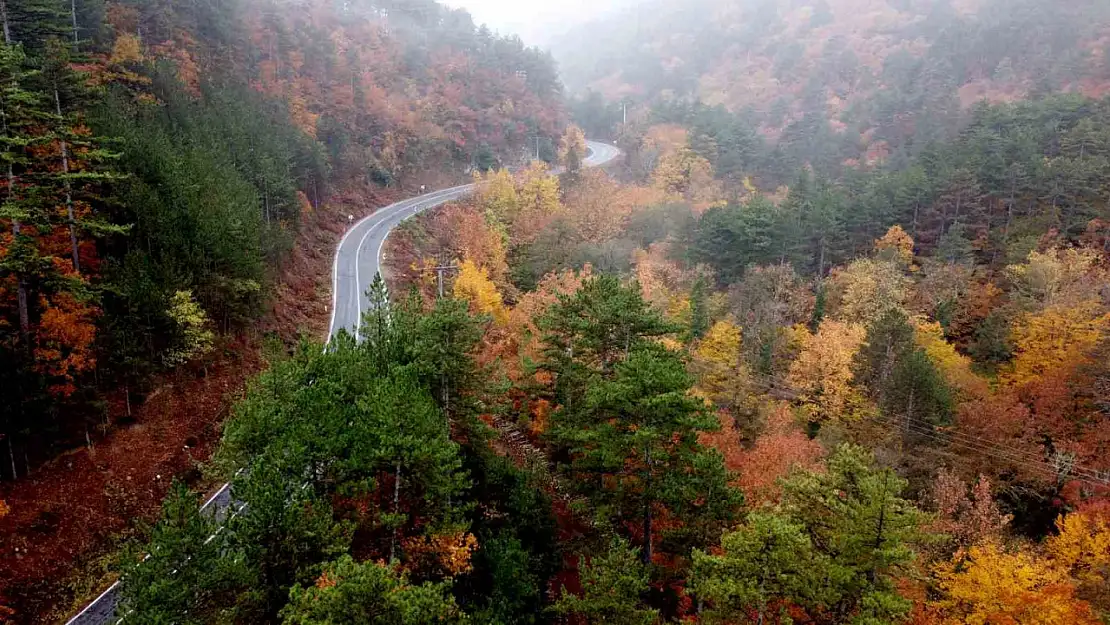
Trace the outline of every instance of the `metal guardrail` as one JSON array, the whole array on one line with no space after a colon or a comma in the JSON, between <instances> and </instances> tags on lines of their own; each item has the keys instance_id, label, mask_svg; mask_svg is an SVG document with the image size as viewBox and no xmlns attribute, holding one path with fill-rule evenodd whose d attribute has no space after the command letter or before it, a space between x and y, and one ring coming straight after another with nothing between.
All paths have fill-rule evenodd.
<instances>
[{"instance_id":1,"label":"metal guardrail","mask_svg":"<svg viewBox=\"0 0 1110 625\"><path fill-rule=\"evenodd\" d=\"M117 618L117 609L121 601L121 582L117 580L90 603L79 613L67 621L65 625L107 625L122 622L122 617ZM231 494L231 483L226 483L201 506L202 513L207 513L218 522L223 522L226 518L232 503Z\"/></svg>"}]
</instances>

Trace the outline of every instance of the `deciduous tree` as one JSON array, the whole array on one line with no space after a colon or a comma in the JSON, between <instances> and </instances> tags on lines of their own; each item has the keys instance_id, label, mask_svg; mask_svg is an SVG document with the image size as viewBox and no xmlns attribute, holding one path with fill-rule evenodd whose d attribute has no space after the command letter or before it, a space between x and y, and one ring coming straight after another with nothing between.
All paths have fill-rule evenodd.
<instances>
[{"instance_id":1,"label":"deciduous tree","mask_svg":"<svg viewBox=\"0 0 1110 625\"><path fill-rule=\"evenodd\" d=\"M853 361L857 352L864 343L866 332L862 326L831 320L824 320L815 334L803 333L801 351L790 367L787 381L797 394L796 400L813 424L840 419L850 419L858 411L861 398L859 392L853 385Z\"/></svg>"},{"instance_id":2,"label":"deciduous tree","mask_svg":"<svg viewBox=\"0 0 1110 625\"><path fill-rule=\"evenodd\" d=\"M694 351L691 368L697 379L696 388L708 398L723 407L732 406L742 399L747 390L745 386L748 376L747 368L742 358L742 330L730 320L722 320L714 324L699 343Z\"/></svg>"},{"instance_id":3,"label":"deciduous tree","mask_svg":"<svg viewBox=\"0 0 1110 625\"><path fill-rule=\"evenodd\" d=\"M489 314L495 322L501 325L507 323L509 313L495 284L491 281L487 270L478 266L474 261L467 259L459 265L459 272L453 287L454 296L469 303L472 312L476 314Z\"/></svg>"},{"instance_id":4,"label":"deciduous tree","mask_svg":"<svg viewBox=\"0 0 1110 625\"><path fill-rule=\"evenodd\" d=\"M1015 357L1011 369L1004 378L1007 383L1018 385L1034 382L1048 373L1070 370L1088 358L1092 350L1107 334L1110 329L1110 315L1099 302L1092 299L1070 305L1049 307L1041 312L1027 315L1019 319L1014 328Z\"/></svg>"},{"instance_id":5,"label":"deciduous tree","mask_svg":"<svg viewBox=\"0 0 1110 625\"><path fill-rule=\"evenodd\" d=\"M1087 603L1076 598L1076 589L1063 570L1052 567L1051 563L1024 551L1009 552L995 542L968 548L965 561L956 561L938 568L937 575L944 597L936 603L948 613L950 623L966 623L974 625L990 625L996 623L1036 623L1046 625L1095 625L1100 622Z\"/></svg>"},{"instance_id":6,"label":"deciduous tree","mask_svg":"<svg viewBox=\"0 0 1110 625\"><path fill-rule=\"evenodd\" d=\"M560 141L558 157L559 162L571 173L576 173L581 169L581 164L587 153L586 136L580 128L572 124L567 127Z\"/></svg>"},{"instance_id":7,"label":"deciduous tree","mask_svg":"<svg viewBox=\"0 0 1110 625\"><path fill-rule=\"evenodd\" d=\"M845 322L867 324L878 319L889 309L903 310L903 305L908 295L909 279L902 268L893 261L864 258L852 261L846 267L834 269L829 281L830 297L830 310L833 317Z\"/></svg>"}]
</instances>

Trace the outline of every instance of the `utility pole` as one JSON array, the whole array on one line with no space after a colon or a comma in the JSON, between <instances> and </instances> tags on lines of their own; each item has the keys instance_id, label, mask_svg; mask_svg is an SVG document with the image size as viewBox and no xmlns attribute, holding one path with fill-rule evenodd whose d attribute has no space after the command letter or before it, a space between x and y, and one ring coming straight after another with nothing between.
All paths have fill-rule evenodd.
<instances>
[{"instance_id":1,"label":"utility pole","mask_svg":"<svg viewBox=\"0 0 1110 625\"><path fill-rule=\"evenodd\" d=\"M444 252L439 255L437 260L438 264L433 268L437 274L437 284L438 298L442 300L445 296L445 276L447 272L457 272L459 268L451 259L451 254ZM441 399L445 413L449 413L450 407L450 395L449 382L445 372L441 372L440 378L441 390Z\"/></svg>"},{"instance_id":2,"label":"utility pole","mask_svg":"<svg viewBox=\"0 0 1110 625\"><path fill-rule=\"evenodd\" d=\"M448 255L442 253L438 264L434 269L437 274L437 285L438 297L441 299L445 297L445 276L447 272L454 272L458 271L458 266L448 259Z\"/></svg>"}]
</instances>

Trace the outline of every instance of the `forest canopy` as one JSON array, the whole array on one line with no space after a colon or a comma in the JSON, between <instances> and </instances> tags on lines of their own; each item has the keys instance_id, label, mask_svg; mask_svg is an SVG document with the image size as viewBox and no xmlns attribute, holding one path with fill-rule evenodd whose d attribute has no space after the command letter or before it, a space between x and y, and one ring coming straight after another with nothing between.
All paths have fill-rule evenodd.
<instances>
[{"instance_id":1,"label":"forest canopy","mask_svg":"<svg viewBox=\"0 0 1110 625\"><path fill-rule=\"evenodd\" d=\"M0 214L0 376L14 399L0 409L4 477L21 478L60 448L95 442L168 376L207 378L208 367L250 349L262 362L241 393L229 392L211 459L189 456L189 470L119 489L117 500L168 495L150 526L128 530L125 549L94 564L120 584L127 621L159 623L548 623L1099 624L1110 618L1110 128L1110 14L1104 2L1030 0L649 0L573 31L552 57L429 0L186 2L2 2L6 41L0 49L0 140L6 194ZM360 210L470 180L473 194L414 217L391 232L356 335L257 338L288 299L328 294L334 241ZM586 168L587 138L617 143L622 156L605 169ZM216 514L199 510L200 490L227 482L230 505ZM7 584L0 602L31 614L56 597L12 598ZM63 536L62 524L38 514L22 535ZM298 292L293 271L316 272Z\"/></svg>"}]
</instances>

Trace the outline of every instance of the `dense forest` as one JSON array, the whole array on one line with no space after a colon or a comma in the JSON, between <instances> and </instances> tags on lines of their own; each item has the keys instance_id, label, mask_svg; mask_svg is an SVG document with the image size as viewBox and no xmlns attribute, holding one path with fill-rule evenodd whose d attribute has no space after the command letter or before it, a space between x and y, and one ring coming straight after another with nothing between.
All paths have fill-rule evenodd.
<instances>
[{"instance_id":1,"label":"dense forest","mask_svg":"<svg viewBox=\"0 0 1110 625\"><path fill-rule=\"evenodd\" d=\"M127 410L154 373L206 358L219 337L250 325L263 312L275 266L290 249L301 221L334 192L399 184L426 168L462 177L469 168L516 161L529 145L551 145L560 125L559 87L551 62L543 54L475 28L467 16L432 3L206 3L122 2L66 4L9 2L3 72L10 91L4 96L6 185L0 292L0 343L4 388L12 389L0 425L8 458L0 472L11 478L32 471L54 444L88 439L120 416L112 403L122 388Z\"/></svg>"},{"instance_id":2,"label":"dense forest","mask_svg":"<svg viewBox=\"0 0 1110 625\"><path fill-rule=\"evenodd\" d=\"M420 183L465 180L473 169L523 162L535 149L550 159L565 122L560 84L549 55L475 26L468 15L428 1L307 2L235 1L215 2L8 0L0 4L4 39L0 53L0 146L3 193L0 227L0 384L6 397L0 410L0 501L7 498L0 600L26 618L40 610L67 609L73 589L59 577L75 563L59 555L86 545L69 534L67 478L41 471L71 464L82 446L104 485L104 492L76 492L83 505L73 522L96 534L95 555L116 543L121 526L104 522L107 515L133 524L137 495L161 498L166 487L135 487L129 470L112 469L119 455L107 444L117 432L191 426L175 444L181 464L195 464L192 450L214 426L218 409L197 420L191 412L220 402L251 372L265 330L295 337L300 328L281 326L285 270L336 209L366 211ZM228 368L241 368L182 414L159 414L157 427L141 409L148 397L167 396L166 379L177 385ZM170 449L138 451L137 462L154 468L166 463ZM322 274L304 276L308 292L328 279ZM29 491L55 481L49 501Z\"/></svg>"},{"instance_id":3,"label":"dense forest","mask_svg":"<svg viewBox=\"0 0 1110 625\"><path fill-rule=\"evenodd\" d=\"M653 110L683 124L693 115L728 131L712 135L729 151L729 170L751 142L766 138L776 147L770 174L777 185L805 162L823 171L847 162L907 161L932 142L947 138L961 125L961 112L983 99L999 104L1056 92L1074 92L1097 98L1106 94L1110 78L1110 7L1096 0L1055 3L1038 0L798 0L694 1L648 0L573 33L555 47L566 82L581 91L575 106L579 121L590 134L612 136L626 106L630 120L643 120ZM587 52L577 44L582 38L594 43Z\"/></svg>"},{"instance_id":4,"label":"dense forest","mask_svg":"<svg viewBox=\"0 0 1110 625\"><path fill-rule=\"evenodd\" d=\"M1024 192L981 189L977 169L966 170L976 195L945 192L946 171L993 160L1002 170L1049 163L1076 129L1100 126L1105 103L1058 95L1021 105L983 106L972 112L965 133L904 170L880 168L833 180L802 170L791 187L762 194L746 176L735 189L699 155L693 137L670 124L650 130L653 137L687 138L660 151L652 174L621 183L587 170L542 183L533 172L491 174L474 200L413 221L390 244L397 290L410 285L430 307L437 288L424 268L446 255L460 260L452 294L491 319L474 358L506 382L505 416L547 452L564 487L592 520L594 543L570 546L583 588L566 583L554 610L569 606L586 622L657 622L695 618L697 622L922 623L1100 623L1107 617L1110 469L1106 457L1110 281L1105 227L1110 189L1053 206L1052 183L1026 179ZM590 593L590 582L624 589L622 603ZM1073 159L1101 173L1097 158L1085 150ZM1025 138L1027 155L1009 146L1010 134ZM644 568L627 575L637 555ZM1049 125L1069 110L1076 117Z\"/></svg>"},{"instance_id":5,"label":"dense forest","mask_svg":"<svg viewBox=\"0 0 1110 625\"><path fill-rule=\"evenodd\" d=\"M385 275L374 281L358 335L266 346L266 366L229 410L212 460L162 485L162 515L105 558L101 569L122 580L127 623L594 623L1099 625L1110 622L1110 132L1110 100L1104 97L1110 17L1103 2L854 0L786 1L652 0L571 34L598 43L587 58L560 47L574 125L565 123L560 80L545 55L475 28L465 14L422 3L255 6L243 4L73 6L12 20L12 39L29 23L44 31L11 46L4 114L11 228L4 268L12 378L23 386L10 429L20 444L80 432L61 413L91 424L111 391L149 388L153 375L177 367L203 370L222 340L253 325L280 284L272 272L330 197L418 181L423 168L476 182L475 194L404 223L387 242ZM582 168L584 135L620 144L624 162L605 171ZM204 485L230 481L233 507L217 519L197 509ZM0 600L14 619L43 620L49 599L27 600L9 586ZM13 474L29 464L9 448Z\"/></svg>"}]
</instances>

